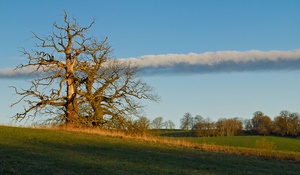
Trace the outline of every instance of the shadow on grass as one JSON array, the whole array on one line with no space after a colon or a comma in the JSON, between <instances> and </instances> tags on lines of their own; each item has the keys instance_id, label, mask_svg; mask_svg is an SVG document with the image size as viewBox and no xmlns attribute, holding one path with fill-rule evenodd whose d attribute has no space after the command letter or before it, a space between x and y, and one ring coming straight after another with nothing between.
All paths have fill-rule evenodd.
<instances>
[{"instance_id":1,"label":"shadow on grass","mask_svg":"<svg viewBox=\"0 0 300 175\"><path fill-rule=\"evenodd\" d=\"M43 142L42 144L45 149L42 148L36 149L17 147L9 147L1 146L1 161L0 172L8 174L199 174L210 174L208 168L205 168L205 170L198 169L192 161L194 156L189 157L185 157L181 154L176 154L176 152L154 148L150 150L148 149L141 150L141 148L131 148L125 145L108 145L108 144L96 146L82 145L57 144L49 142L47 143Z\"/></svg>"}]
</instances>

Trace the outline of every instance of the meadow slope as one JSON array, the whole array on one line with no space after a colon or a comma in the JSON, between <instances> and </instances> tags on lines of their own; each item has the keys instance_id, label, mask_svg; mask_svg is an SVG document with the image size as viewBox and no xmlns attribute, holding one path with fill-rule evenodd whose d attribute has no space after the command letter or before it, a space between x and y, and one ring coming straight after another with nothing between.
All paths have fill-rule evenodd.
<instances>
[{"instance_id":1,"label":"meadow slope","mask_svg":"<svg viewBox=\"0 0 300 175\"><path fill-rule=\"evenodd\" d=\"M140 174L224 174L299 174L300 170L300 166L299 162L293 161L286 161L268 158L262 158L250 156L210 152L199 149L187 148L177 146L173 146L130 138L106 136L88 133L59 130L50 130L8 127L0 126L0 174L78 174Z\"/></svg>"}]
</instances>

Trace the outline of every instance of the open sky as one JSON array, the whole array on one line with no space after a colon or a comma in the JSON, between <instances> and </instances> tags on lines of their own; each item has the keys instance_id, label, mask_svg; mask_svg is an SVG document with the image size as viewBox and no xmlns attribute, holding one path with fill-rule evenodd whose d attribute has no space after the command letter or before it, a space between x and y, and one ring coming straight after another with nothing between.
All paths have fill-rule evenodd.
<instances>
[{"instance_id":1,"label":"open sky","mask_svg":"<svg viewBox=\"0 0 300 175\"><path fill-rule=\"evenodd\" d=\"M255 111L261 111L272 118L279 114L280 110L287 110L291 112L300 112L300 0L285 0L184 0L91 0L79 1L57 0L1 0L0 5L0 20L1 26L0 39L0 95L0 124L9 124L11 120L9 117L22 110L22 105L11 107L9 106L19 98L9 86L26 87L25 78L11 75L11 69L26 60L19 51L23 48L34 49L35 40L31 38L33 31L41 36L49 35L52 31L52 25L54 21L61 23L64 9L71 17L75 17L81 25L88 25L95 17L96 23L88 33L102 40L106 35L114 51L112 55L119 59L130 59L143 67L142 79L155 88L157 93L161 98L160 103L146 102L145 115L151 119L161 116L166 120L172 120L178 129L180 123L180 119L186 112L190 112L193 116L198 115L209 117L215 121L220 118L228 118L237 117L245 119L252 117Z\"/></svg>"}]
</instances>

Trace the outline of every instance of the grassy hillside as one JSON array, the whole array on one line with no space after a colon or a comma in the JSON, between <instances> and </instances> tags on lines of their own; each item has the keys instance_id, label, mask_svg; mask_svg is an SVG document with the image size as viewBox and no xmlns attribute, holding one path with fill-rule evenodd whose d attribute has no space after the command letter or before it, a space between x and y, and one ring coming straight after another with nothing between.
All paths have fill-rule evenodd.
<instances>
[{"instance_id":1,"label":"grassy hillside","mask_svg":"<svg viewBox=\"0 0 300 175\"><path fill-rule=\"evenodd\" d=\"M223 153L217 153L205 151L198 149L186 148L175 146L167 146L167 145L134 139L127 139L120 137L103 136L95 134L57 130L47 130L5 127L0 127L0 174L103 174L180 174L258 174L298 174L300 171L300 166L299 162L272 159L238 155L231 155Z\"/></svg>"}]
</instances>

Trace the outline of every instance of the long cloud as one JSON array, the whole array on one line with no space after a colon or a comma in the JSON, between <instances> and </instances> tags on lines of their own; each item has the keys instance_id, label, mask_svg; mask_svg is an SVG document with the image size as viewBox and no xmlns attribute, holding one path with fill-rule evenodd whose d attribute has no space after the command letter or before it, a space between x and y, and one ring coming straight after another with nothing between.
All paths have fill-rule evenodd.
<instances>
[{"instance_id":1,"label":"long cloud","mask_svg":"<svg viewBox=\"0 0 300 175\"><path fill-rule=\"evenodd\" d=\"M152 55L147 55L136 58L123 58L118 60L128 61L140 67L142 73L146 75L165 74L186 74L215 73L230 72L253 71L287 70L300 70L300 49L287 51L279 51L275 50L271 51L262 51L254 50L242 52L240 51L229 51L207 52L199 54L195 53L183 54L174 54ZM30 68L21 70L5 69L0 70L0 78L18 78L28 76Z\"/></svg>"},{"instance_id":2,"label":"long cloud","mask_svg":"<svg viewBox=\"0 0 300 175\"><path fill-rule=\"evenodd\" d=\"M148 55L136 58L132 58L124 59L122 60L130 61L140 67L144 74L163 74L170 73L168 74L197 73L204 73L227 72L254 71L284 70L295 70L300 69L300 49L296 50L286 51L277 51L275 50L266 52L254 50L242 52L238 51L229 51L207 52L200 54L193 53L185 54L176 54L154 55Z\"/></svg>"},{"instance_id":3,"label":"long cloud","mask_svg":"<svg viewBox=\"0 0 300 175\"><path fill-rule=\"evenodd\" d=\"M36 76L36 74L32 74L32 71L35 69L32 67L25 67L27 68L18 69L12 68L0 69L0 78L5 79L19 79L29 77Z\"/></svg>"}]
</instances>

